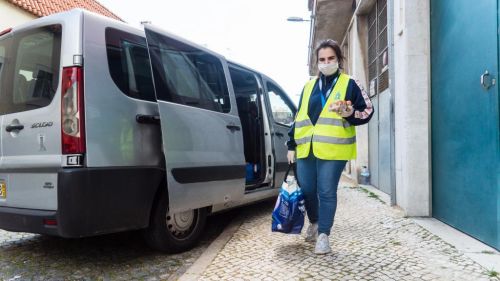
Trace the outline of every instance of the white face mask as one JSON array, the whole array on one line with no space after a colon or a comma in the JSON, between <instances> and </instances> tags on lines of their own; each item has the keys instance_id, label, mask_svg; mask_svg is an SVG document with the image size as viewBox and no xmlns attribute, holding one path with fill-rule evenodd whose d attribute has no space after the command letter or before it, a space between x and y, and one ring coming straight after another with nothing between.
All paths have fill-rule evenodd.
<instances>
[{"instance_id":1,"label":"white face mask","mask_svg":"<svg viewBox=\"0 0 500 281\"><path fill-rule=\"evenodd\" d=\"M338 69L338 62L333 62L329 64L318 64L318 68L323 75L328 76L334 74Z\"/></svg>"}]
</instances>

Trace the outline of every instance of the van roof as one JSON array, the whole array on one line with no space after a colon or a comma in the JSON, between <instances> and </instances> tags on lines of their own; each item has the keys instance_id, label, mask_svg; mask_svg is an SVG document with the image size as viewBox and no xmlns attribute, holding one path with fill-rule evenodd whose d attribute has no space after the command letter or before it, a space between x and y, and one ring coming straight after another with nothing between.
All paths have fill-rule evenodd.
<instances>
[{"instance_id":1,"label":"van roof","mask_svg":"<svg viewBox=\"0 0 500 281\"><path fill-rule=\"evenodd\" d=\"M128 23L111 18L80 8L76 8L68 11L57 13L30 21L21 25L14 27L12 31L20 30L26 28L31 28L34 26L43 25L49 22L53 22L62 19L72 18L79 17L84 15L92 17L97 17L104 18L107 20L116 22L116 23L127 27L127 29L134 29L145 37L144 30L134 26ZM276 83L274 80L260 71L251 68L247 66L228 59L223 56L223 55L216 52L173 33L165 30L155 25L146 24L146 26L149 25L153 31L161 32L165 34L174 39L192 46L212 54L216 56L224 58L228 63L230 65L236 66L260 74L268 80Z\"/></svg>"},{"instance_id":2,"label":"van roof","mask_svg":"<svg viewBox=\"0 0 500 281\"><path fill-rule=\"evenodd\" d=\"M78 18L84 15L84 14L103 18L110 21L114 21L118 23L127 24L122 21L112 18L93 12L80 8L76 8L67 11L56 13L31 20L22 24L13 27L12 30L13 32L21 30L28 28L32 28L35 26L40 26L44 25L48 23L51 24L56 21L61 21L69 19L73 19Z\"/></svg>"}]
</instances>

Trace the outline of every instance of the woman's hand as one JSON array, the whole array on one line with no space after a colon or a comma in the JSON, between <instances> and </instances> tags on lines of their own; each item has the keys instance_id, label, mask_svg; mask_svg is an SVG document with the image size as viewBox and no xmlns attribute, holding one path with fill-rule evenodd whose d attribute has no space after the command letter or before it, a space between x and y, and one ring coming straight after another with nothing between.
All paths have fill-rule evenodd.
<instances>
[{"instance_id":1,"label":"woman's hand","mask_svg":"<svg viewBox=\"0 0 500 281\"><path fill-rule=\"evenodd\" d=\"M351 101L347 101L339 100L329 105L329 111L335 112L342 117L348 117L352 115L354 111Z\"/></svg>"},{"instance_id":2,"label":"woman's hand","mask_svg":"<svg viewBox=\"0 0 500 281\"><path fill-rule=\"evenodd\" d=\"M295 162L295 151L291 150L289 150L287 154L288 163L291 164Z\"/></svg>"}]
</instances>

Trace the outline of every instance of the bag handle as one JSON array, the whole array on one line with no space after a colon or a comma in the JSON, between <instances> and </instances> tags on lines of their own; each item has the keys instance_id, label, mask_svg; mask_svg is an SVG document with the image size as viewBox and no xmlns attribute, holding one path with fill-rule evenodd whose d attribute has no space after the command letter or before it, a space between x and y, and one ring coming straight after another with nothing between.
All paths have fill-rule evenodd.
<instances>
[{"instance_id":1,"label":"bag handle","mask_svg":"<svg viewBox=\"0 0 500 281\"><path fill-rule=\"evenodd\" d=\"M289 165L284 177L284 181L285 183L291 169L293 169L293 172L298 185L300 186L299 180L298 180L296 164L294 161L293 163L289 164Z\"/></svg>"}]
</instances>

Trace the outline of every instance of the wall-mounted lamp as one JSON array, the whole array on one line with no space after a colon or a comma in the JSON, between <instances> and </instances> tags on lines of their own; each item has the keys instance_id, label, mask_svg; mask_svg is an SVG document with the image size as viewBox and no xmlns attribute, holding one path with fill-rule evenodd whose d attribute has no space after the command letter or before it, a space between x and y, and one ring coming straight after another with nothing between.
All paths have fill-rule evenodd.
<instances>
[{"instance_id":1,"label":"wall-mounted lamp","mask_svg":"<svg viewBox=\"0 0 500 281\"><path fill-rule=\"evenodd\" d=\"M308 19L304 19L300 17L289 17L288 16L287 21L296 22L309 22L312 20Z\"/></svg>"}]
</instances>

